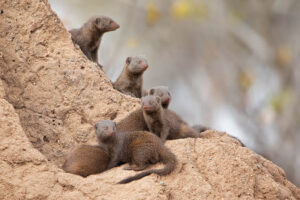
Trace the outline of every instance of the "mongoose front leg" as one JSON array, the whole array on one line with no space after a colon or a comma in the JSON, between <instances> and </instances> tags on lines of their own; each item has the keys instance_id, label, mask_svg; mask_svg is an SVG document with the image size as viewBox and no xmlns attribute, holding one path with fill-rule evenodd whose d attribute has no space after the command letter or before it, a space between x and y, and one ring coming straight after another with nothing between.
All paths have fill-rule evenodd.
<instances>
[{"instance_id":1,"label":"mongoose front leg","mask_svg":"<svg viewBox=\"0 0 300 200\"><path fill-rule=\"evenodd\" d=\"M160 134L160 137L163 143L165 143L166 140L169 134L170 129L166 127L164 127Z\"/></svg>"},{"instance_id":2,"label":"mongoose front leg","mask_svg":"<svg viewBox=\"0 0 300 200\"><path fill-rule=\"evenodd\" d=\"M88 59L92 61L93 60L91 52L84 48L81 48L82 52L85 54Z\"/></svg>"},{"instance_id":3,"label":"mongoose front leg","mask_svg":"<svg viewBox=\"0 0 300 200\"><path fill-rule=\"evenodd\" d=\"M116 156L114 157L113 157L111 161L109 163L107 169L110 169L116 166L117 166L118 162L118 157Z\"/></svg>"}]
</instances>

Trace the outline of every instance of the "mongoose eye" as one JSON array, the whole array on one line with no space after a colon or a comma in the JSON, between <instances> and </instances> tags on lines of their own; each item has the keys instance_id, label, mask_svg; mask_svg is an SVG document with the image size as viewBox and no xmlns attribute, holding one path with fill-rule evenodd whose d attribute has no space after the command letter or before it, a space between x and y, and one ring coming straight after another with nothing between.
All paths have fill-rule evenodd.
<instances>
[{"instance_id":1,"label":"mongoose eye","mask_svg":"<svg viewBox=\"0 0 300 200\"><path fill-rule=\"evenodd\" d=\"M151 94L149 95L153 95L154 93L154 89L151 89L149 93Z\"/></svg>"}]
</instances>

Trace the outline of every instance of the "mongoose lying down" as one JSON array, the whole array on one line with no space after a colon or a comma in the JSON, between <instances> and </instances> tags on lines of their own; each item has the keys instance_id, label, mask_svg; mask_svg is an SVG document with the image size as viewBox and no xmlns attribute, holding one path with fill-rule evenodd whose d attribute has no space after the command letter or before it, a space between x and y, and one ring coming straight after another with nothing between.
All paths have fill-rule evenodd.
<instances>
[{"instance_id":1,"label":"mongoose lying down","mask_svg":"<svg viewBox=\"0 0 300 200\"><path fill-rule=\"evenodd\" d=\"M124 162L130 164L130 166L124 169L138 171L143 170L150 164L154 164L158 162L161 162L165 164L164 168L160 169L152 169L136 174L135 176L129 177L119 182L120 184L128 183L135 180L142 178L149 175L153 173L160 175L166 175L171 173L175 168L177 164L177 160L175 155L163 145L162 141L155 135L151 133L144 131L123 132L119 132L116 128L116 124L112 121L108 120L104 120L99 122L95 125L97 137L100 142L108 146L109 151L111 158L110 163L109 161L108 169L116 166L120 163Z\"/></svg>"},{"instance_id":2,"label":"mongoose lying down","mask_svg":"<svg viewBox=\"0 0 300 200\"><path fill-rule=\"evenodd\" d=\"M103 145L92 146L90 145L81 145L67 155L66 158L65 162L62 168L67 172L70 173L79 175L84 177L88 176L92 174L96 174L102 172L107 168L110 158L108 151Z\"/></svg>"},{"instance_id":3,"label":"mongoose lying down","mask_svg":"<svg viewBox=\"0 0 300 200\"><path fill-rule=\"evenodd\" d=\"M163 109L161 102L160 97L152 95L142 97L141 102L142 100L143 115L149 131L159 136L164 143L166 139L176 139L190 137L196 138L200 136L200 134L190 127L182 118L172 111L168 109Z\"/></svg>"},{"instance_id":4,"label":"mongoose lying down","mask_svg":"<svg viewBox=\"0 0 300 200\"><path fill-rule=\"evenodd\" d=\"M103 34L107 32L116 30L120 27L117 23L110 18L105 16L97 16L90 18L81 28L75 29L71 29L69 32L71 33L73 42L79 45L82 51L87 57L89 59L92 61L97 63L100 68L102 68L102 66L98 61L98 54L97 54L101 41Z\"/></svg>"}]
</instances>

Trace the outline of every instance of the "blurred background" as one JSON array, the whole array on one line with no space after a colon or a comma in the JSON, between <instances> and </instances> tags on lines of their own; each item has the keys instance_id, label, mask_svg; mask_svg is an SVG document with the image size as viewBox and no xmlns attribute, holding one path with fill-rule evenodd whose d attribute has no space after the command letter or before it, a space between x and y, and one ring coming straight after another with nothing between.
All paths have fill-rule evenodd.
<instances>
[{"instance_id":1,"label":"blurred background","mask_svg":"<svg viewBox=\"0 0 300 200\"><path fill-rule=\"evenodd\" d=\"M190 125L202 124L218 130L225 131L239 138L251 149L277 164L284 169L289 179L299 187L300 183L300 44L300 0L250 0L246 1L234 0L223 1L219 0L117 0L49 0L51 6L61 19L67 29L78 28L93 15L105 15L111 17L122 27L114 32L106 33L103 38L99 53L100 57L100 63L104 65L104 71L114 82L122 70L127 56L134 55L145 55L149 63L149 68L144 74L144 87L148 89L153 86L162 85L169 86L172 96L172 100L170 108L180 114Z\"/></svg>"}]
</instances>

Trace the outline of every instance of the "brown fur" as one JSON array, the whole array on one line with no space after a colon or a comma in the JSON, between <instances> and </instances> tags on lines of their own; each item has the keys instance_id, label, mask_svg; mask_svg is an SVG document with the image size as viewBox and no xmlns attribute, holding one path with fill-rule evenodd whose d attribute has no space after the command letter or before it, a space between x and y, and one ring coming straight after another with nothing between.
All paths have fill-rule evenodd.
<instances>
[{"instance_id":1,"label":"brown fur","mask_svg":"<svg viewBox=\"0 0 300 200\"><path fill-rule=\"evenodd\" d=\"M147 131L148 129L146 124L144 120L142 108L140 108L137 110L132 112L125 118L119 122L117 124L117 130L121 132L134 131Z\"/></svg>"},{"instance_id":2,"label":"brown fur","mask_svg":"<svg viewBox=\"0 0 300 200\"><path fill-rule=\"evenodd\" d=\"M120 163L128 163L131 165L124 169L138 171L143 170L150 164L161 162L165 164L165 167L161 169L153 169L142 172L134 176L125 179L119 182L123 184L136 180L153 173L160 175L166 175L172 172L175 168L177 164L177 160L175 155L165 147L159 138L153 134L143 131L126 132L122 133L117 131L116 127L114 122L107 120L97 122L96 127L96 131L98 139L102 143L107 145L112 159L109 164L108 169L116 166Z\"/></svg>"},{"instance_id":3,"label":"brown fur","mask_svg":"<svg viewBox=\"0 0 300 200\"><path fill-rule=\"evenodd\" d=\"M101 146L81 145L67 155L66 160L62 168L67 172L70 173L79 175L84 177L88 176L92 174L96 174L106 170L110 158L108 152L105 148Z\"/></svg>"},{"instance_id":4,"label":"brown fur","mask_svg":"<svg viewBox=\"0 0 300 200\"><path fill-rule=\"evenodd\" d=\"M198 124L191 127L193 128L193 129L199 133L203 132L207 130L209 130L209 128L205 126Z\"/></svg>"},{"instance_id":5,"label":"brown fur","mask_svg":"<svg viewBox=\"0 0 300 200\"><path fill-rule=\"evenodd\" d=\"M88 20L81 28L77 29L71 29L69 32L71 33L73 42L79 45L82 51L90 60L96 62L102 69L102 67L98 62L98 56L97 52L101 42L102 37L105 32L107 32L115 30L119 28L119 25L110 18L109 17L101 16L96 16L98 17L93 17Z\"/></svg>"},{"instance_id":6,"label":"brown fur","mask_svg":"<svg viewBox=\"0 0 300 200\"><path fill-rule=\"evenodd\" d=\"M121 132L132 131L149 131L149 130L146 123L144 119L143 112L142 108L132 112L126 117L124 119L117 123L117 130ZM167 87L163 86L158 86L150 89L149 91L143 90L143 96L149 95L149 93L158 95L162 97L161 103L164 108L167 108L171 100L171 96Z\"/></svg>"},{"instance_id":7,"label":"brown fur","mask_svg":"<svg viewBox=\"0 0 300 200\"><path fill-rule=\"evenodd\" d=\"M160 137L163 142L167 139L176 139L190 137L196 138L201 135L193 129L179 116L174 112L168 109L163 109L160 101L160 97L149 95L151 96L146 96L142 98L142 102L144 119L150 131Z\"/></svg>"},{"instance_id":8,"label":"brown fur","mask_svg":"<svg viewBox=\"0 0 300 200\"><path fill-rule=\"evenodd\" d=\"M136 57L128 57L126 60L125 66L124 66L123 70L118 78L115 82L114 84L114 88L123 93L139 98L142 96L143 76L144 71L148 68L147 60L145 58L138 56L134 56Z\"/></svg>"},{"instance_id":9,"label":"brown fur","mask_svg":"<svg viewBox=\"0 0 300 200\"><path fill-rule=\"evenodd\" d=\"M155 86L157 87L152 87L147 93L147 95L149 95L159 96L161 100L162 107L165 109L167 109L170 103L171 99L171 97L168 87L164 86ZM146 96L146 95L142 95L145 96Z\"/></svg>"}]
</instances>

